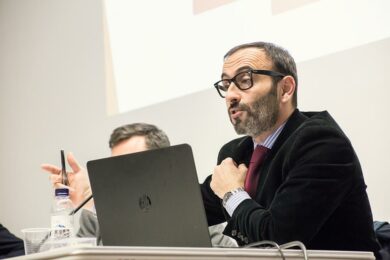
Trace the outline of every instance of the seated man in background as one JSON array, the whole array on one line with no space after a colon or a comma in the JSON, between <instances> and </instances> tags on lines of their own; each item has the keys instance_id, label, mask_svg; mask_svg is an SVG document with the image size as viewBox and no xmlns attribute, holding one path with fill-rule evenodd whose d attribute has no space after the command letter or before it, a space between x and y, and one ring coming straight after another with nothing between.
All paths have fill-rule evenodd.
<instances>
[{"instance_id":1,"label":"seated man in background","mask_svg":"<svg viewBox=\"0 0 390 260\"><path fill-rule=\"evenodd\" d=\"M11 233L1 224L0 225L0 259L2 259L17 256L24 255L24 245L22 240Z\"/></svg>"},{"instance_id":2,"label":"seated man in background","mask_svg":"<svg viewBox=\"0 0 390 260\"><path fill-rule=\"evenodd\" d=\"M142 123L134 123L116 128L111 135L109 142L109 146L111 150L111 156L115 156L144 151L152 149L156 149L171 146L168 137L164 132L153 125ZM43 164L42 168L50 173L50 180L55 188L67 187L70 191L70 198L75 205L78 205L91 194L91 191L87 171L79 165L71 152L67 157L68 162L73 171L68 173L69 187L61 184L61 169L53 165ZM101 240L97 218L94 212L93 202L92 200L84 206L84 210L81 212L80 223L80 228L77 234L80 237L97 237L98 242ZM209 228L212 244L216 246L235 246L236 244L231 238L222 235L223 226L217 225Z\"/></svg>"}]
</instances>

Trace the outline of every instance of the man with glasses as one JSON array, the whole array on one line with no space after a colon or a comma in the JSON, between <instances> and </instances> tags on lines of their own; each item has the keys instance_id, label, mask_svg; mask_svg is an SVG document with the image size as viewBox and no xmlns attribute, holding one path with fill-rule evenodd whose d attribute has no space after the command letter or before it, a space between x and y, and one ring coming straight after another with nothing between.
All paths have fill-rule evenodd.
<instances>
[{"instance_id":1,"label":"man with glasses","mask_svg":"<svg viewBox=\"0 0 390 260\"><path fill-rule=\"evenodd\" d=\"M377 252L379 248L374 235L372 215L361 168L357 157L349 140L328 112L302 112L297 109L297 85L298 81L295 61L286 50L271 43L257 42L234 47L225 55L221 79L214 84L219 96L225 99L230 120L237 133L247 135L231 141L222 147L218 156L218 163L213 172L202 185L202 192L209 225L213 225L227 220L228 224L223 233L234 238L242 245L264 240L270 240L280 244L298 240L304 243L308 249L337 250L352 250Z\"/></svg>"}]
</instances>

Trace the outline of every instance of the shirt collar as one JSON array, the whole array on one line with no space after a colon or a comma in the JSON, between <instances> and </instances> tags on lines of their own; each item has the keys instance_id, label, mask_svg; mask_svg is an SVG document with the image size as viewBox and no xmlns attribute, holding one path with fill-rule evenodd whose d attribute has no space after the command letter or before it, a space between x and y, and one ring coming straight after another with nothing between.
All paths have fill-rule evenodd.
<instances>
[{"instance_id":1,"label":"shirt collar","mask_svg":"<svg viewBox=\"0 0 390 260\"><path fill-rule=\"evenodd\" d=\"M272 149L273 146L277 138L283 129L286 123L286 122L280 126L265 139L264 142L260 143L256 143L254 139L253 138L254 147L255 149L257 145L260 145L269 148L267 149Z\"/></svg>"}]
</instances>

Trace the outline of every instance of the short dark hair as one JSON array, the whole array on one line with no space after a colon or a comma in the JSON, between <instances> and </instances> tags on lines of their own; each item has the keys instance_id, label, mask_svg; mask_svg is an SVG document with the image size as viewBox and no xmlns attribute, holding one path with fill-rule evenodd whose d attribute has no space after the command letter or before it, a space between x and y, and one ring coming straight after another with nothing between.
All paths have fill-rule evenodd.
<instances>
[{"instance_id":1,"label":"short dark hair","mask_svg":"<svg viewBox=\"0 0 390 260\"><path fill-rule=\"evenodd\" d=\"M228 58L230 56L239 50L252 47L257 48L264 50L268 58L272 61L273 65L272 69L283 74L292 76L294 79L296 84L296 88L293 97L293 105L297 108L297 94L298 80L296 64L293 58L287 50L275 44L266 42L254 42L252 43L248 43L236 46L231 49L225 54L224 59ZM272 77L275 84L280 79Z\"/></svg>"},{"instance_id":2,"label":"short dark hair","mask_svg":"<svg viewBox=\"0 0 390 260\"><path fill-rule=\"evenodd\" d=\"M112 148L117 145L121 142L130 138L134 136L144 136L145 138L146 147L149 149L154 149L166 147L170 146L169 138L162 130L158 128L154 125L143 123L135 123L121 126L115 129L112 133L109 142L109 146L112 150Z\"/></svg>"}]
</instances>

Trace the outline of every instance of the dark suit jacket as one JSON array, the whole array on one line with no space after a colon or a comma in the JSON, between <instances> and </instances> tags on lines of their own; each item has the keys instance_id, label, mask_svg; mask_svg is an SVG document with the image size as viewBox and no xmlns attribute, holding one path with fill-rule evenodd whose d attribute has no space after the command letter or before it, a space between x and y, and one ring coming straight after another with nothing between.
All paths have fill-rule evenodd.
<instances>
[{"instance_id":1,"label":"dark suit jacket","mask_svg":"<svg viewBox=\"0 0 390 260\"><path fill-rule=\"evenodd\" d=\"M24 255L24 248L23 241L15 236L7 230L4 226L0 224L0 259L6 258L14 256Z\"/></svg>"},{"instance_id":2,"label":"dark suit jacket","mask_svg":"<svg viewBox=\"0 0 390 260\"><path fill-rule=\"evenodd\" d=\"M241 244L264 240L271 240L281 244L296 240L303 242L308 249L378 251L379 247L374 237L372 215L366 191L366 187L358 159L350 142L334 120L327 112L311 113L302 113L295 109L259 170L260 175L256 197L242 202L234 212L231 219L221 205L221 200L214 194L209 185L212 176L209 176L201 186L209 226L227 219L228 223L224 233L233 237ZM245 163L247 166L253 150L253 142L251 137L241 137L226 144L221 148L218 158L218 164L227 157L231 157L238 163Z\"/></svg>"}]
</instances>

